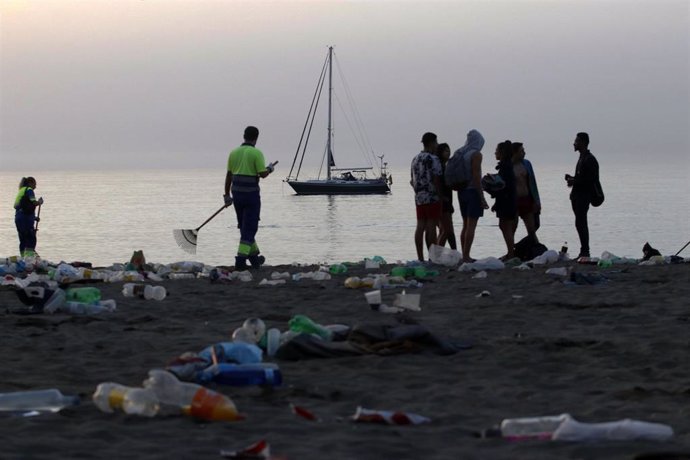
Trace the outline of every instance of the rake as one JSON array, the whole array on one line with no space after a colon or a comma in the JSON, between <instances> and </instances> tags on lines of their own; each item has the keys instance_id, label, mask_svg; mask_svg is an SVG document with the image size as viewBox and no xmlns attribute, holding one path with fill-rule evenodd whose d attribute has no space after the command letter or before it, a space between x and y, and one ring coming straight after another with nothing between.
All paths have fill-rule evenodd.
<instances>
[{"instance_id":1,"label":"rake","mask_svg":"<svg viewBox=\"0 0 690 460\"><path fill-rule=\"evenodd\" d=\"M219 209L198 227L195 229L177 229L173 230L173 235L179 247L189 254L196 254L197 242L199 230L216 216L228 206L224 206Z\"/></svg>"}]
</instances>

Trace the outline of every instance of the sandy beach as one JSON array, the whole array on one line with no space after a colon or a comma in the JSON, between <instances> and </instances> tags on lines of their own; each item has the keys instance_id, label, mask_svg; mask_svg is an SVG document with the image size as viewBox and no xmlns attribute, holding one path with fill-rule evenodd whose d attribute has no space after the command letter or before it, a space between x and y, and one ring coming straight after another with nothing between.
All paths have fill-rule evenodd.
<instances>
[{"instance_id":1,"label":"sandy beach","mask_svg":"<svg viewBox=\"0 0 690 460\"><path fill-rule=\"evenodd\" d=\"M578 272L601 272L609 281L598 285L568 285L545 273L544 267L526 271L507 269L489 273L485 279L446 268L412 292L421 293L421 311L390 316L370 309L363 296L366 289L347 289L343 283L346 276L390 272L391 264L374 271L358 267L327 281L300 280L277 286L257 286L274 271L306 271L317 267L265 267L254 273L254 281L212 285L208 279L164 280L169 296L161 302L122 297L122 283L98 283L104 298L117 300L117 311L93 316L18 315L11 312L22 306L12 289L0 290L0 335L3 347L0 392L53 388L82 397L82 404L57 413L32 417L0 416L1 459L82 458L219 459L221 449L238 450L263 438L270 443L272 454L289 459L591 459L690 458L690 369L688 365L690 314L690 264L654 266L615 266L605 269L568 262L553 266L570 266ZM258 316L270 327L286 330L289 318L303 313L321 324L398 324L401 319L420 323L439 337L466 347L449 356L428 351L390 355L370 355L325 359L275 360L282 370L285 385L270 391L255 387L213 387L231 397L247 420L234 422L201 422L185 416L148 418L99 412L90 399L98 383L112 381L138 387L150 369L161 368L185 351L198 351L213 343L226 341L247 317ZM510 442L500 438L480 439L473 434L510 417L552 415L567 412L580 421L599 422L629 418L668 424L676 433L668 442L621 442L571 443L542 441ZM430 425L392 426L351 422L357 406L373 409L406 411L432 418ZM322 419L314 423L291 413L290 403L306 408ZM383 290L383 303L391 304L398 289ZM686 456L644 456L662 452L680 452ZM486 289L489 297L476 297Z\"/></svg>"}]
</instances>

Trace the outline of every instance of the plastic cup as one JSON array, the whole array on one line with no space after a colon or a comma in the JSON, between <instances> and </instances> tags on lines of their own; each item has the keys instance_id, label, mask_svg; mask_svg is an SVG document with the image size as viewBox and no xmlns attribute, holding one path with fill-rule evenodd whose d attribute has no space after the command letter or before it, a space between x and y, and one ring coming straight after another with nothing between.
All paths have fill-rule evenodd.
<instances>
[{"instance_id":1,"label":"plastic cup","mask_svg":"<svg viewBox=\"0 0 690 460\"><path fill-rule=\"evenodd\" d=\"M417 311L421 311L421 308L419 307L421 296L420 294L409 294L403 293L401 294L397 294L394 302L394 306L400 307L411 310Z\"/></svg>"},{"instance_id":2,"label":"plastic cup","mask_svg":"<svg viewBox=\"0 0 690 460\"><path fill-rule=\"evenodd\" d=\"M381 290L376 290L374 291L369 291L364 294L366 299L372 310L377 310L381 304Z\"/></svg>"}]
</instances>

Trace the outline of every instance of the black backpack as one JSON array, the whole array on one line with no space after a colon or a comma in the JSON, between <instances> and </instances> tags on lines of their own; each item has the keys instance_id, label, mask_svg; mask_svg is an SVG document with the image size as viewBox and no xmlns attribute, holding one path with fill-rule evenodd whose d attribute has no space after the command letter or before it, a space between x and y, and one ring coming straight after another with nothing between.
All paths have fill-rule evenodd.
<instances>
[{"instance_id":1,"label":"black backpack","mask_svg":"<svg viewBox=\"0 0 690 460\"><path fill-rule=\"evenodd\" d=\"M471 178L471 172L466 163L464 156L458 148L447 162L444 177L446 185L454 190L463 190L469 185Z\"/></svg>"},{"instance_id":2,"label":"black backpack","mask_svg":"<svg viewBox=\"0 0 690 460\"><path fill-rule=\"evenodd\" d=\"M514 251L515 256L519 258L523 261L528 261L533 259L541 255L549 249L546 246L540 243L534 241L534 239L528 235L515 244Z\"/></svg>"}]
</instances>

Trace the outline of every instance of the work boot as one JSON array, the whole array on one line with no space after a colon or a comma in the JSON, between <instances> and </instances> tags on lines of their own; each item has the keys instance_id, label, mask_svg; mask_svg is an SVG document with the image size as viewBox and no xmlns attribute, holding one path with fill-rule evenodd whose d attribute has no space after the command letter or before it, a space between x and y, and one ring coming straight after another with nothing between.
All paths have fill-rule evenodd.
<instances>
[{"instance_id":1,"label":"work boot","mask_svg":"<svg viewBox=\"0 0 690 460\"><path fill-rule=\"evenodd\" d=\"M248 268L247 263L247 257L245 256L236 256L235 267L236 270L245 270Z\"/></svg>"},{"instance_id":2,"label":"work boot","mask_svg":"<svg viewBox=\"0 0 690 460\"><path fill-rule=\"evenodd\" d=\"M261 255L254 255L249 257L248 259L251 264L252 269L260 269L262 265L263 265L265 261L265 257Z\"/></svg>"}]
</instances>

